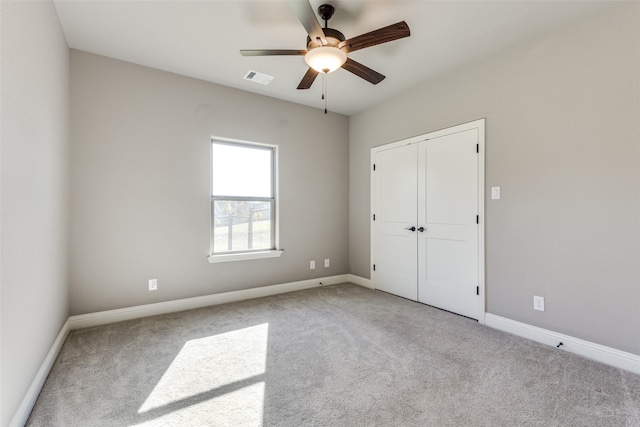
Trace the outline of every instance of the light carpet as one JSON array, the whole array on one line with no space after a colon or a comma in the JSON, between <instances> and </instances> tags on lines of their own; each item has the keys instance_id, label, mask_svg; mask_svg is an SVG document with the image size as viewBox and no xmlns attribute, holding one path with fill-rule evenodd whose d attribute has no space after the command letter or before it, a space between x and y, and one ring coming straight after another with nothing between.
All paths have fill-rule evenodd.
<instances>
[{"instance_id":1,"label":"light carpet","mask_svg":"<svg viewBox=\"0 0 640 427\"><path fill-rule=\"evenodd\" d=\"M465 426L640 426L640 376L486 327L472 320L394 296L347 283L131 321L70 332L26 425L36 426Z\"/></svg>"}]
</instances>

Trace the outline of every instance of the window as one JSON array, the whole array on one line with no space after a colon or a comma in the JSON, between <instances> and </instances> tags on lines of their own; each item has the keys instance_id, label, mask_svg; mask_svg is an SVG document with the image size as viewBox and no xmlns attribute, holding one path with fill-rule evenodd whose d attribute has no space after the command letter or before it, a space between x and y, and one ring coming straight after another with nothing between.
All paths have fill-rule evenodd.
<instances>
[{"instance_id":1,"label":"window","mask_svg":"<svg viewBox=\"0 0 640 427\"><path fill-rule=\"evenodd\" d=\"M208 259L213 262L256 258L281 255L276 249L276 148L271 146L216 140L212 140L211 157L211 255Z\"/></svg>"}]
</instances>

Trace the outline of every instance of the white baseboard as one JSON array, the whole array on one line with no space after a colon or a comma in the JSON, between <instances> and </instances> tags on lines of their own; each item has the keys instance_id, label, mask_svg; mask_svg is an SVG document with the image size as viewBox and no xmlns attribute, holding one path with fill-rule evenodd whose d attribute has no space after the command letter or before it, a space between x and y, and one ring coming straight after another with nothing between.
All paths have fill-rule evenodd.
<instances>
[{"instance_id":1,"label":"white baseboard","mask_svg":"<svg viewBox=\"0 0 640 427\"><path fill-rule=\"evenodd\" d=\"M351 274L348 274L348 282L355 284L372 289L374 289L373 285L370 279L363 278L363 277Z\"/></svg>"},{"instance_id":2,"label":"white baseboard","mask_svg":"<svg viewBox=\"0 0 640 427\"><path fill-rule=\"evenodd\" d=\"M250 299L264 297L299 290L307 289L324 285L343 283L348 281L348 274L332 276L287 283L242 290L226 292L198 297L189 298L112 310L73 316L69 318L71 330L108 324L128 320L157 315L193 309Z\"/></svg>"},{"instance_id":3,"label":"white baseboard","mask_svg":"<svg viewBox=\"0 0 640 427\"><path fill-rule=\"evenodd\" d=\"M102 325L139 318L193 309L232 302L268 296L327 285L338 284L348 282L367 287L372 288L370 280L350 274L338 275L262 287L171 301L73 316L69 317L61 329L25 395L9 426L14 427L20 427L25 425L41 390L48 376L70 330Z\"/></svg>"},{"instance_id":4,"label":"white baseboard","mask_svg":"<svg viewBox=\"0 0 640 427\"><path fill-rule=\"evenodd\" d=\"M350 281L350 274L338 275L243 290L222 293L145 305L74 316L69 317L63 326L30 386L11 422L9 427L20 427L25 425L46 379L49 374L70 330L102 325L139 318L199 308L232 302L262 297L327 285L339 284Z\"/></svg>"},{"instance_id":5,"label":"white baseboard","mask_svg":"<svg viewBox=\"0 0 640 427\"><path fill-rule=\"evenodd\" d=\"M67 336L70 330L69 321L68 319L63 326L35 376L24 397L9 425L11 427L21 427L25 425L36 401L45 382L62 347Z\"/></svg>"},{"instance_id":6,"label":"white baseboard","mask_svg":"<svg viewBox=\"0 0 640 427\"><path fill-rule=\"evenodd\" d=\"M485 315L485 325L503 331L529 339L541 343L555 347L561 342L564 344L559 349L571 352L590 359L638 374L640 374L640 356L566 335L502 317L487 313Z\"/></svg>"}]
</instances>

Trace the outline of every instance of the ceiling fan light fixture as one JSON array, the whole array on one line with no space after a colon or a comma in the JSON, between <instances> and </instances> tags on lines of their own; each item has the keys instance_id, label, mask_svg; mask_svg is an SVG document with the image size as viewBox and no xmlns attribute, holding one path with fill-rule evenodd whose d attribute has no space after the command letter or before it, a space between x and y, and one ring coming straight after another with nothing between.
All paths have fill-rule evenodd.
<instances>
[{"instance_id":1,"label":"ceiling fan light fixture","mask_svg":"<svg viewBox=\"0 0 640 427\"><path fill-rule=\"evenodd\" d=\"M310 67L319 72L326 73L332 72L341 67L347 61L347 54L337 47L327 46L322 46L309 50L305 55L305 61Z\"/></svg>"}]
</instances>

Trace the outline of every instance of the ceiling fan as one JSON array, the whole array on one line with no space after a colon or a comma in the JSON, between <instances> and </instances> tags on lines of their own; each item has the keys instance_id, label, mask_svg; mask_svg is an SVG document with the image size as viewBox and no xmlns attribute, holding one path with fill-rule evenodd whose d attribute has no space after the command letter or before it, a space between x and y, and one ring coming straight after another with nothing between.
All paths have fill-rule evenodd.
<instances>
[{"instance_id":1,"label":"ceiling fan","mask_svg":"<svg viewBox=\"0 0 640 427\"><path fill-rule=\"evenodd\" d=\"M388 42L410 36L410 31L407 23L403 21L348 39L339 31L328 27L328 21L333 15L335 11L334 6L327 4L322 5L317 9L321 19L325 21L325 27L322 28L308 0L288 0L291 7L308 34L307 41L307 50L285 50L281 49L269 50L239 50L243 56L272 56L285 55L304 56L309 68L296 89L309 89L320 72L329 73L341 67L375 85L381 82L385 76L348 57L348 53L361 49Z\"/></svg>"}]
</instances>

